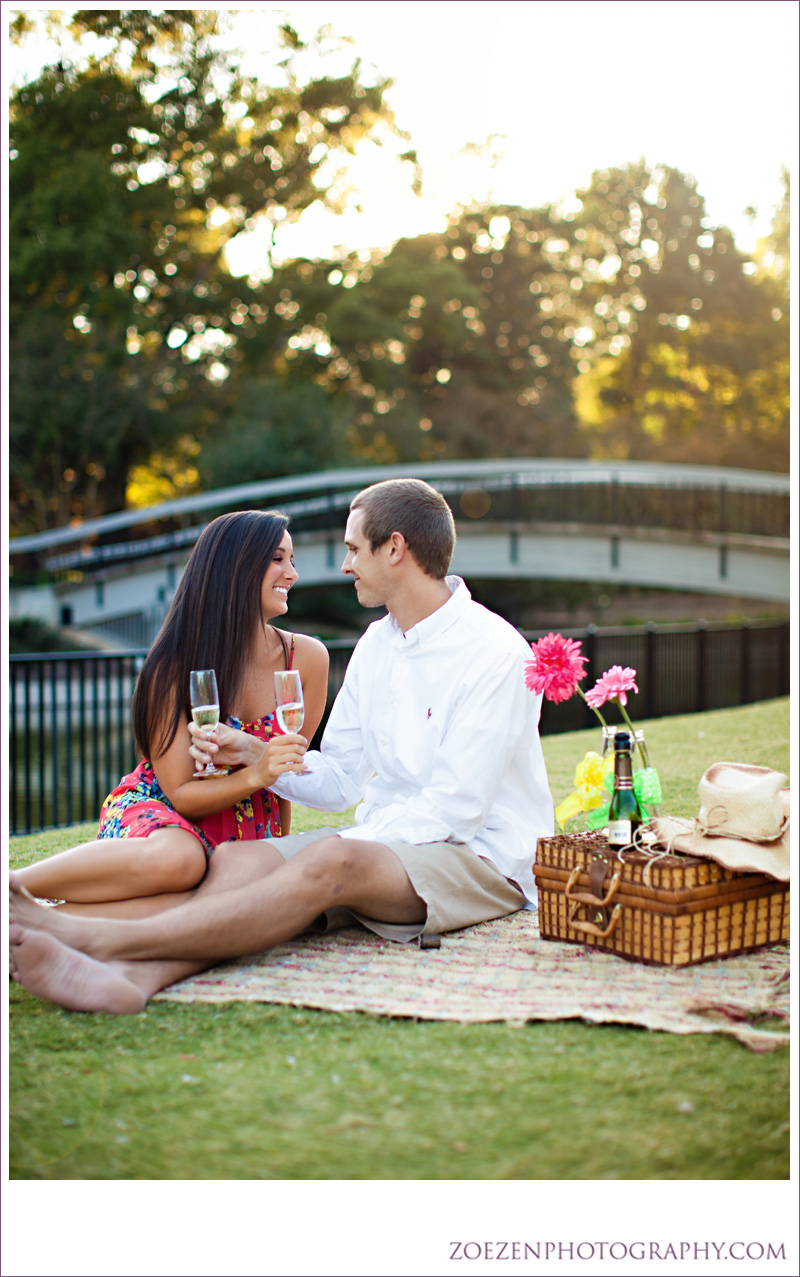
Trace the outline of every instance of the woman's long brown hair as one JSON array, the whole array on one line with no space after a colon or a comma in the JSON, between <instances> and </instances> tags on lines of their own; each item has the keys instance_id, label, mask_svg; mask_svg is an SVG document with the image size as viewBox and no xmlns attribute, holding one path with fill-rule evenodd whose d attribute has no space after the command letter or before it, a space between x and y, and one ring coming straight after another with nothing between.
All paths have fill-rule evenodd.
<instances>
[{"instance_id":1,"label":"woman's long brown hair","mask_svg":"<svg viewBox=\"0 0 800 1277\"><path fill-rule=\"evenodd\" d=\"M235 709L237 696L262 629L261 591L264 574L274 558L289 524L288 517L278 512L246 511L224 514L207 525L195 545L164 622L148 654L136 685L132 702L132 724L138 747L146 758L159 757L173 741L183 713L189 714L189 671L212 668L217 672L221 721Z\"/></svg>"}]
</instances>

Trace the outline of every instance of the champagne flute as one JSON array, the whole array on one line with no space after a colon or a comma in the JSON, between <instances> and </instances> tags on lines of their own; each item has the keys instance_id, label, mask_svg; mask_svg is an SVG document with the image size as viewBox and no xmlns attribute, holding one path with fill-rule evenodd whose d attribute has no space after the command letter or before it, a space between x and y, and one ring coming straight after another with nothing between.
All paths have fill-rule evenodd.
<instances>
[{"instance_id":1,"label":"champagne flute","mask_svg":"<svg viewBox=\"0 0 800 1277\"><path fill-rule=\"evenodd\" d=\"M219 720L219 697L215 670L210 669L190 671L190 700L193 721L198 727L209 728L215 727ZM199 777L214 776L225 776L226 772L215 767L212 761L207 764L204 769L194 774Z\"/></svg>"},{"instance_id":2,"label":"champagne flute","mask_svg":"<svg viewBox=\"0 0 800 1277\"><path fill-rule=\"evenodd\" d=\"M302 682L299 670L289 670L275 671L274 677L277 721L282 731L288 733L299 733L304 723L304 703ZM299 774L307 774L308 769L304 768Z\"/></svg>"}]
</instances>

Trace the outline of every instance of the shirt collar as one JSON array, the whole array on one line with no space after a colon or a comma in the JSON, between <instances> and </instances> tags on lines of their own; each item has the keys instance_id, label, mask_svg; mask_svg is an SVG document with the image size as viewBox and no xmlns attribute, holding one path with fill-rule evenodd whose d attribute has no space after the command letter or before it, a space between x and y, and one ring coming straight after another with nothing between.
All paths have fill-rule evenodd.
<instances>
[{"instance_id":1,"label":"shirt collar","mask_svg":"<svg viewBox=\"0 0 800 1277\"><path fill-rule=\"evenodd\" d=\"M394 617L390 614L389 619L394 639L407 647L429 642L459 621L471 600L471 594L462 578L450 574L445 579L451 594L450 599L430 615L419 622L404 634Z\"/></svg>"}]
</instances>

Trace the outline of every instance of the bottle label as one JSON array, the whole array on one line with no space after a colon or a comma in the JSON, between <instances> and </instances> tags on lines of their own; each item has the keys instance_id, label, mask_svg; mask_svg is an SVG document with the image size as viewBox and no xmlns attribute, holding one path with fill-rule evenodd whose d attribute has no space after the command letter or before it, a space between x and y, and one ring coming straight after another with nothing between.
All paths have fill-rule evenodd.
<instances>
[{"instance_id":1,"label":"bottle label","mask_svg":"<svg viewBox=\"0 0 800 1277\"><path fill-rule=\"evenodd\" d=\"M632 840L631 820L615 820L610 822L609 826L608 839L609 846L614 847L628 846Z\"/></svg>"}]
</instances>

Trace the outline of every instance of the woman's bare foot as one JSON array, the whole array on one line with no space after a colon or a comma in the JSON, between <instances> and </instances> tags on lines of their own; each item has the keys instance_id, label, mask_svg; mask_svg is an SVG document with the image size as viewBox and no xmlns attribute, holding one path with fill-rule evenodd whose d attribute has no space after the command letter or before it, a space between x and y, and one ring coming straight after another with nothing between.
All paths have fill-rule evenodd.
<instances>
[{"instance_id":1,"label":"woman's bare foot","mask_svg":"<svg viewBox=\"0 0 800 1277\"><path fill-rule=\"evenodd\" d=\"M117 964L100 962L63 944L53 936L43 931L29 930L15 922L9 926L10 968L13 979L34 994L67 1009L81 1011L102 1011L117 1014L137 1014L145 1009L147 996L122 974L122 968Z\"/></svg>"},{"instance_id":2,"label":"woman's bare foot","mask_svg":"<svg viewBox=\"0 0 800 1277\"><path fill-rule=\"evenodd\" d=\"M69 920L60 909L55 909L37 902L15 873L11 872L9 876L9 922L31 931L42 931L53 935L69 946L72 938L69 928Z\"/></svg>"},{"instance_id":3,"label":"woman's bare foot","mask_svg":"<svg viewBox=\"0 0 800 1277\"><path fill-rule=\"evenodd\" d=\"M10 920L22 926L33 928L39 924L39 920L44 921L46 911L49 907L38 902L23 884L18 873L13 871L8 875L9 889L9 900Z\"/></svg>"}]
</instances>

